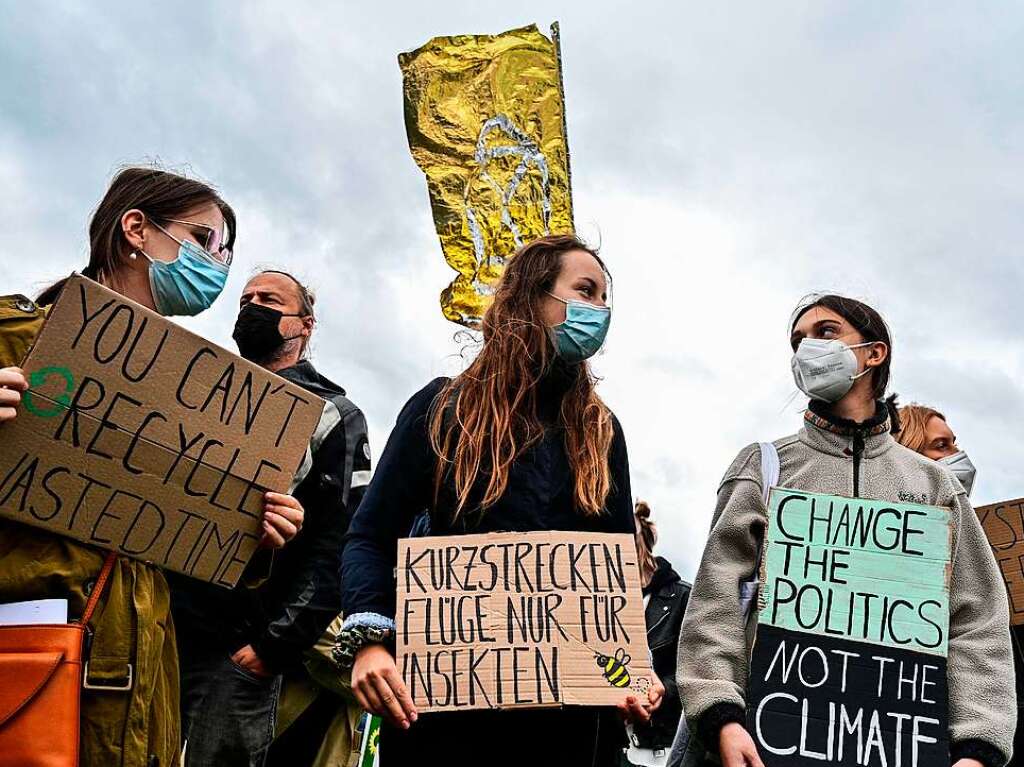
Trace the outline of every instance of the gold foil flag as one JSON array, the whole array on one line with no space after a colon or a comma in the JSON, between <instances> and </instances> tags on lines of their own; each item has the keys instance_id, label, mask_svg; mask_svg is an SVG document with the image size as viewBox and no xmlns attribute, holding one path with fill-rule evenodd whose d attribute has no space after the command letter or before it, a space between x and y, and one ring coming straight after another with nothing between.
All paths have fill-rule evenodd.
<instances>
[{"instance_id":1,"label":"gold foil flag","mask_svg":"<svg viewBox=\"0 0 1024 767\"><path fill-rule=\"evenodd\" d=\"M446 261L459 274L441 296L442 312L449 320L473 327L479 324L506 263L519 246L543 234L573 232L569 161L557 29L554 24L550 40L533 25L496 35L466 35L435 38L419 49L398 56L404 82L405 119L412 156L426 176L435 226Z\"/></svg>"}]
</instances>

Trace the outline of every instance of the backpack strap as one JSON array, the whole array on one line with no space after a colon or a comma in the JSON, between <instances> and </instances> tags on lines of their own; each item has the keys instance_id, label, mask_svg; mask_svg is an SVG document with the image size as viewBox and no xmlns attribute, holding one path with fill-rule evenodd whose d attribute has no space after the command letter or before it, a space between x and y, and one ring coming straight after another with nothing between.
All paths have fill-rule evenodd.
<instances>
[{"instance_id":1,"label":"backpack strap","mask_svg":"<svg viewBox=\"0 0 1024 767\"><path fill-rule=\"evenodd\" d=\"M107 680L107 668L102 668L97 680L91 676L92 629L89 624L100 599L107 589L118 555L114 552L109 552L87 602L86 607L80 622L85 627L85 643L83 649L83 664L82 689L109 692L125 692L131 690L134 684L134 665L130 658L125 664L123 676L119 675L113 680ZM109 658L106 663L100 663L105 667L109 666Z\"/></svg>"},{"instance_id":2,"label":"backpack strap","mask_svg":"<svg viewBox=\"0 0 1024 767\"><path fill-rule=\"evenodd\" d=\"M113 552L109 552L106 557L103 566L87 602L81 621L82 625L88 625L97 606L100 599L105 591L110 579L117 558L117 554Z\"/></svg>"},{"instance_id":3,"label":"backpack strap","mask_svg":"<svg viewBox=\"0 0 1024 767\"><path fill-rule=\"evenodd\" d=\"M774 444L770 442L759 442L761 458L762 484L763 497L767 506L771 488L778 484L780 476L780 460L778 451Z\"/></svg>"},{"instance_id":4,"label":"backpack strap","mask_svg":"<svg viewBox=\"0 0 1024 767\"><path fill-rule=\"evenodd\" d=\"M778 451L774 444L769 442L759 443L761 458L762 486L762 496L766 507L769 501L771 488L778 484L780 477L780 460ZM754 614L760 579L760 573L764 550L763 540L758 552L754 569L749 579L741 583L739 588L741 609L747 620Z\"/></svg>"},{"instance_id":5,"label":"backpack strap","mask_svg":"<svg viewBox=\"0 0 1024 767\"><path fill-rule=\"evenodd\" d=\"M767 507L772 488L778 484L780 477L780 459L777 449L773 443L769 442L759 442L761 457L762 481L762 490L764 502ZM759 580L764 548L764 541L758 554L754 575L755 580Z\"/></svg>"}]
</instances>

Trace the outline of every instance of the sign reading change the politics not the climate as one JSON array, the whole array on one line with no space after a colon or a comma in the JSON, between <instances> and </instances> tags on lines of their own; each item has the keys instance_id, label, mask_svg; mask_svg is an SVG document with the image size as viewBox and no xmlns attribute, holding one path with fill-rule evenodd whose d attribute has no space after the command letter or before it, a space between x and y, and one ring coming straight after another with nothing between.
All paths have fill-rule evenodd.
<instances>
[{"instance_id":1,"label":"sign reading change the politics not the climate","mask_svg":"<svg viewBox=\"0 0 1024 767\"><path fill-rule=\"evenodd\" d=\"M68 280L22 366L30 382L17 418L0 425L0 515L224 586L234 586L255 549L261 533L264 490L286 492L322 413L323 401L295 385L191 333L151 311L90 280L77 275Z\"/></svg>"},{"instance_id":2,"label":"sign reading change the politics not the climate","mask_svg":"<svg viewBox=\"0 0 1024 767\"><path fill-rule=\"evenodd\" d=\"M949 619L948 574L950 559L949 510L930 506L845 498L774 488L771 493L757 628L748 684L747 723L766 767L797 767L822 764L924 767L949 763L946 663Z\"/></svg>"},{"instance_id":3,"label":"sign reading change the politics not the climate","mask_svg":"<svg viewBox=\"0 0 1024 767\"><path fill-rule=\"evenodd\" d=\"M397 664L419 711L433 711L566 705L617 705L630 695L645 696L652 680L635 543L630 535L554 532L538 532L401 539L398 552Z\"/></svg>"}]
</instances>

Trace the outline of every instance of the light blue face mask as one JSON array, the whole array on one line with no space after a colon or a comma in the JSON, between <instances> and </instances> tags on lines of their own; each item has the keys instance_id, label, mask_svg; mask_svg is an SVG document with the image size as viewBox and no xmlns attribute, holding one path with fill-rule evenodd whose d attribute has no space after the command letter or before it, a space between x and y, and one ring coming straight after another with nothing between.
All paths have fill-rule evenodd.
<instances>
[{"instance_id":1,"label":"light blue face mask","mask_svg":"<svg viewBox=\"0 0 1024 767\"><path fill-rule=\"evenodd\" d=\"M149 278L156 309L162 316L193 316L209 308L224 288L228 274L228 265L217 261L211 254L192 242L180 240L156 224L163 232L179 243L178 257L172 262L156 261L140 250L150 263Z\"/></svg>"},{"instance_id":2,"label":"light blue face mask","mask_svg":"<svg viewBox=\"0 0 1024 767\"><path fill-rule=\"evenodd\" d=\"M564 322L549 328L555 350L559 357L570 363L579 363L595 355L603 345L610 325L611 311L609 307L598 307L583 301L563 299L549 292L548 295L566 305L566 318Z\"/></svg>"}]
</instances>

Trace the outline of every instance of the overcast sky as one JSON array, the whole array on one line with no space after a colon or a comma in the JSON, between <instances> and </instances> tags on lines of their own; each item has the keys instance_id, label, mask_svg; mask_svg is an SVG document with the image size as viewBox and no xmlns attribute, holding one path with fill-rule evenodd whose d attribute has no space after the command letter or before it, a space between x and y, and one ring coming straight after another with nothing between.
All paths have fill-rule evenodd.
<instances>
[{"instance_id":1,"label":"overcast sky","mask_svg":"<svg viewBox=\"0 0 1024 767\"><path fill-rule=\"evenodd\" d=\"M616 282L610 341L595 367L604 378L600 391L625 426L635 495L650 501L662 532L662 550L687 578L696 570L721 475L737 451L750 442L778 438L799 429L802 401L793 398L786 322L797 299L809 291L828 288L868 300L889 320L894 332L894 390L943 410L979 469L974 499L978 504L1024 495L1022 291L1024 224L1024 71L1020 56L1024 9L1007 3L789 2L758 3L338 2L24 3L0 0L0 274L3 292L30 293L85 263L87 219L119 164L155 160L214 182L240 215L236 258L223 299L188 326L228 346L239 292L255 265L270 264L293 270L316 288L322 313L313 361L364 409L378 455L401 405L432 377L460 369L458 328L442 319L437 295L451 280L431 224L425 181L407 150L397 55L438 35L497 32L531 23L561 22L577 229L600 246Z\"/></svg>"}]
</instances>

